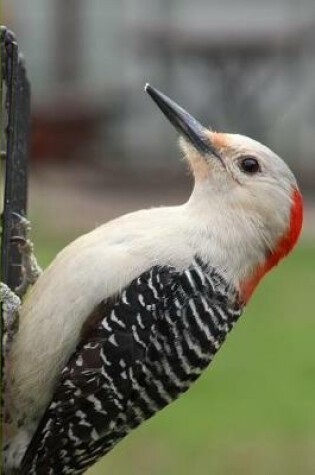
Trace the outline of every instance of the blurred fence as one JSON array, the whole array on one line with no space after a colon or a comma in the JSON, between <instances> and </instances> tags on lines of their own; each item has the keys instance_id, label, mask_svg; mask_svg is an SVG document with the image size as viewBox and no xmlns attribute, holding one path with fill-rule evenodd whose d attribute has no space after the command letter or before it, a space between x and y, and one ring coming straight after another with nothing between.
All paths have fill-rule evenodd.
<instances>
[{"instance_id":1,"label":"blurred fence","mask_svg":"<svg viewBox=\"0 0 315 475\"><path fill-rule=\"evenodd\" d=\"M124 165L134 169L155 169L176 166L176 160L170 162L170 155L174 153L174 135L141 92L146 80L171 95L201 120L217 129L247 134L267 143L286 159L303 182L311 189L315 179L314 143L315 111L315 93L313 83L315 71L315 3L311 0L276 2L270 0L249 2L245 0L213 2L198 0L194 2L171 0L131 0L127 2L113 0L86 2L79 0L30 0L27 10L22 0L4 0L5 12L17 32L27 56L34 86L33 133L33 158L93 159L112 167Z\"/></svg>"}]
</instances>

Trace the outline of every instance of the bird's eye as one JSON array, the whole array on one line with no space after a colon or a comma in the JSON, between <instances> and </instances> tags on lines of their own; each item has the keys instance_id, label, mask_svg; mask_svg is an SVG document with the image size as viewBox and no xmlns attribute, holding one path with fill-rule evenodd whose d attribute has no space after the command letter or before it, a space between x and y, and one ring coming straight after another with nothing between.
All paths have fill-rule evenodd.
<instances>
[{"instance_id":1,"label":"bird's eye","mask_svg":"<svg viewBox=\"0 0 315 475\"><path fill-rule=\"evenodd\" d=\"M244 172L248 174L253 174L258 173L261 169L259 163L257 159L253 157L242 157L240 161L240 169Z\"/></svg>"}]
</instances>

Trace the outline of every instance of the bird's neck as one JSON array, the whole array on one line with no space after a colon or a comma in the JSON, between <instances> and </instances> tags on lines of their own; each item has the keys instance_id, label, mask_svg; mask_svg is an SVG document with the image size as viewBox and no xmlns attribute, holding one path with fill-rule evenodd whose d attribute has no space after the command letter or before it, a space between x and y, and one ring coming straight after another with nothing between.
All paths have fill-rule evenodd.
<instances>
[{"instance_id":1,"label":"bird's neck","mask_svg":"<svg viewBox=\"0 0 315 475\"><path fill-rule=\"evenodd\" d=\"M240 293L244 302L248 301L258 284L265 274L278 264L278 262L290 252L296 243L301 232L303 220L303 201L302 196L298 189L294 189L292 193L289 226L287 231L277 242L272 252L269 252L263 263L258 264L250 276L242 281L240 287Z\"/></svg>"},{"instance_id":2,"label":"bird's neck","mask_svg":"<svg viewBox=\"0 0 315 475\"><path fill-rule=\"evenodd\" d=\"M244 214L233 212L233 210L228 210L224 203L218 201L216 197L202 205L206 201L199 198L195 190L187 204L187 212L191 229L190 238L194 245L197 253L199 253L202 260L218 270L225 280L239 290L241 290L241 282L247 280L260 261L263 262L265 254L265 249L255 228Z\"/></svg>"},{"instance_id":3,"label":"bird's neck","mask_svg":"<svg viewBox=\"0 0 315 475\"><path fill-rule=\"evenodd\" d=\"M258 217L248 209L244 210L227 206L226 202L214 192L212 197L207 189L207 197L203 189L196 187L186 205L186 209L191 225L191 238L202 259L218 270L225 279L238 289L242 299L246 304L261 278L285 256L291 250L297 239L301 228L301 199L299 192L294 192L289 231L285 236L278 239L273 235L268 235L269 231L266 226L262 227ZM274 251L270 252L268 247L270 242L276 242Z\"/></svg>"}]
</instances>

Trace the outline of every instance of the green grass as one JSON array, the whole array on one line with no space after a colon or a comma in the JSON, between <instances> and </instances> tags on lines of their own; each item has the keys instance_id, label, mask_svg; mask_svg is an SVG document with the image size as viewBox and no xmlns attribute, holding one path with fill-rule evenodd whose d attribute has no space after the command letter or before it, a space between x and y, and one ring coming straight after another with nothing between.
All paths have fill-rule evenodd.
<instances>
[{"instance_id":1,"label":"green grass","mask_svg":"<svg viewBox=\"0 0 315 475\"><path fill-rule=\"evenodd\" d=\"M315 473L315 314L314 310L315 278L315 244L303 242L291 256L265 278L254 295L243 316L208 370L187 394L131 434L109 454L89 471L89 475L109 474L114 475L267 475L310 475ZM56 252L65 242L70 240L70 235L68 239L60 238L48 245L47 239L39 238L37 248L41 261L46 265Z\"/></svg>"}]
</instances>

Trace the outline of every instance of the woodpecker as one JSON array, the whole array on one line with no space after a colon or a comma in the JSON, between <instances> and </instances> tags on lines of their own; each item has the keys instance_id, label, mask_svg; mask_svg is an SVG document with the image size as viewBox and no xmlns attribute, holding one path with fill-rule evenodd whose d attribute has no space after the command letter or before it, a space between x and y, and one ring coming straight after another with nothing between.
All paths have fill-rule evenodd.
<instances>
[{"instance_id":1,"label":"woodpecker","mask_svg":"<svg viewBox=\"0 0 315 475\"><path fill-rule=\"evenodd\" d=\"M192 116L168 97L150 85L144 88L180 134L181 147L194 177L194 189L184 205L137 211L118 218L77 239L63 250L40 276L26 297L19 311L19 329L14 339L6 365L6 400L9 441L6 451L7 473L38 474L80 474L117 444L127 433L185 392L209 364L239 317L261 278L292 250L300 234L303 214L302 198L295 177L285 163L267 147L245 136L216 132L204 127Z\"/></svg>"}]
</instances>

